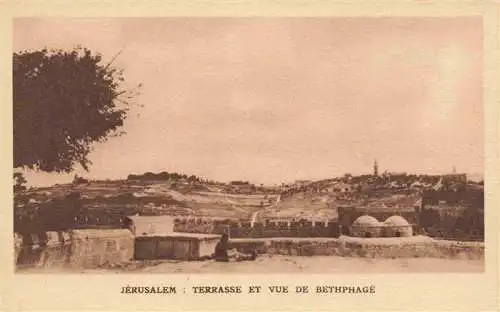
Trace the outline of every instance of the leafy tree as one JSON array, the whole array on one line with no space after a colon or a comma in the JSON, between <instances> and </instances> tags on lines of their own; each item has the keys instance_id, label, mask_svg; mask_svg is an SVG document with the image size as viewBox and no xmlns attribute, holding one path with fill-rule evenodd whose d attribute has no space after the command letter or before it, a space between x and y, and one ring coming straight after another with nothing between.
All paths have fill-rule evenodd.
<instances>
[{"instance_id":1,"label":"leafy tree","mask_svg":"<svg viewBox=\"0 0 500 312\"><path fill-rule=\"evenodd\" d=\"M109 137L121 135L125 132L120 131L131 105L130 100L137 95L137 90L125 90L120 87L124 81L123 71L112 67L113 60L107 64L102 64L102 57L85 48L76 48L72 51L52 50L25 51L13 54L14 156L14 167L52 172L71 172L78 163L87 171L91 163L88 158L93 142L105 142Z\"/></svg>"},{"instance_id":2,"label":"leafy tree","mask_svg":"<svg viewBox=\"0 0 500 312\"><path fill-rule=\"evenodd\" d=\"M21 191L26 190L26 186L24 185L28 182L27 181L21 172L15 172L13 176L14 178L14 192L18 192Z\"/></svg>"},{"instance_id":3,"label":"leafy tree","mask_svg":"<svg viewBox=\"0 0 500 312\"><path fill-rule=\"evenodd\" d=\"M139 175L129 174L127 178L127 180L139 180L140 178L140 176Z\"/></svg>"},{"instance_id":4,"label":"leafy tree","mask_svg":"<svg viewBox=\"0 0 500 312\"><path fill-rule=\"evenodd\" d=\"M165 171L163 171L159 173L158 176L161 180L168 180L169 178L169 173Z\"/></svg>"}]
</instances>

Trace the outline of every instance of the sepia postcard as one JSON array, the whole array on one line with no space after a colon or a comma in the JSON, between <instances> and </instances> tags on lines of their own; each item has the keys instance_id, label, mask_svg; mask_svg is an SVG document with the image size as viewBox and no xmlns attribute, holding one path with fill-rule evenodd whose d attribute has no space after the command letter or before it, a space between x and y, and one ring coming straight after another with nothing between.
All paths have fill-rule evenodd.
<instances>
[{"instance_id":1,"label":"sepia postcard","mask_svg":"<svg viewBox=\"0 0 500 312\"><path fill-rule=\"evenodd\" d=\"M499 7L493 2L338 2L289 2L280 6L240 2L210 6L209 2L191 2L191 6L157 1L139 4L114 2L65 4L31 2L7 4L1 30L7 39L2 50L3 130L4 200L4 282L0 302L5 311L185 311L251 311L412 310L498 311L498 123Z\"/></svg>"}]
</instances>

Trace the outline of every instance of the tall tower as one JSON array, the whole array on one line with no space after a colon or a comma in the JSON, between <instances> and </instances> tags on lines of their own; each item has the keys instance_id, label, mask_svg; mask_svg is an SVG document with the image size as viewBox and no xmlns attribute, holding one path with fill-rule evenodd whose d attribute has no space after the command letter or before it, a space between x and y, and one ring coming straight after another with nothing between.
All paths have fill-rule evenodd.
<instances>
[{"instance_id":1,"label":"tall tower","mask_svg":"<svg viewBox=\"0 0 500 312\"><path fill-rule=\"evenodd\" d=\"M378 176L378 164L376 159L375 159L373 167L373 174L375 177Z\"/></svg>"}]
</instances>

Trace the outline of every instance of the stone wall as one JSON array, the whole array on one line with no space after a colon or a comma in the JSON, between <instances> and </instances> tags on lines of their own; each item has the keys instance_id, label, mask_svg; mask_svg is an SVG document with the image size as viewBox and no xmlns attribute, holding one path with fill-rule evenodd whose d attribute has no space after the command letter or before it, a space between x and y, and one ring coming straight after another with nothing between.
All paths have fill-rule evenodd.
<instances>
[{"instance_id":1,"label":"stone wall","mask_svg":"<svg viewBox=\"0 0 500 312\"><path fill-rule=\"evenodd\" d=\"M234 248L241 252L250 252L251 250L255 250L261 254L272 254L296 256L332 255L339 255L338 249L339 247L338 239L334 238L329 239L323 238L261 238L259 239L231 239L230 244L231 248Z\"/></svg>"},{"instance_id":2,"label":"stone wall","mask_svg":"<svg viewBox=\"0 0 500 312\"><path fill-rule=\"evenodd\" d=\"M411 237L389 238L358 238L342 236L338 238L279 238L233 239L230 240L231 247L243 252L247 252L255 250L262 254L273 254L297 256L313 256L317 255L326 256L359 257L374 258L413 258L415 257L480 260L484 259L484 243L468 242L444 241L421 236Z\"/></svg>"},{"instance_id":3,"label":"stone wall","mask_svg":"<svg viewBox=\"0 0 500 312\"><path fill-rule=\"evenodd\" d=\"M18 241L14 248L19 250L17 251L15 260L18 268L31 267L64 267L69 257L70 247L70 236L68 232L44 232L39 234L34 234L22 236L18 235Z\"/></svg>"},{"instance_id":4,"label":"stone wall","mask_svg":"<svg viewBox=\"0 0 500 312\"><path fill-rule=\"evenodd\" d=\"M412 237L389 238L375 239L360 239L348 237L342 237L339 239L340 247L339 245L340 256L350 257L387 258L433 258L462 259L479 260L484 259L484 243L435 240L429 237L423 236L416 236Z\"/></svg>"},{"instance_id":5,"label":"stone wall","mask_svg":"<svg viewBox=\"0 0 500 312\"><path fill-rule=\"evenodd\" d=\"M69 261L70 267L89 268L109 267L118 266L133 259L134 243L134 237L129 230L120 229L114 230L72 230L71 251Z\"/></svg>"},{"instance_id":6,"label":"stone wall","mask_svg":"<svg viewBox=\"0 0 500 312\"><path fill-rule=\"evenodd\" d=\"M249 221L220 220L213 220L202 218L175 218L174 231L178 232L193 233L220 234L228 232L231 238L255 238L278 237L338 237L339 233L339 227L337 222L333 221L327 222L314 222L310 221L296 222L269 222L265 223L257 222L252 225Z\"/></svg>"},{"instance_id":7,"label":"stone wall","mask_svg":"<svg viewBox=\"0 0 500 312\"><path fill-rule=\"evenodd\" d=\"M135 237L135 244L134 259L139 260L166 259L187 260L201 260L210 258L214 253L216 245L220 240L220 235L190 234L173 234L175 235L161 236Z\"/></svg>"},{"instance_id":8,"label":"stone wall","mask_svg":"<svg viewBox=\"0 0 500 312\"><path fill-rule=\"evenodd\" d=\"M39 234L21 235L15 233L14 245L15 255L15 262L18 269L38 267L57 268L72 268L87 269L103 267L117 266L132 260L134 247L134 236L127 230L73 230L64 232L43 232Z\"/></svg>"},{"instance_id":9,"label":"stone wall","mask_svg":"<svg viewBox=\"0 0 500 312\"><path fill-rule=\"evenodd\" d=\"M382 227L380 226L367 226L369 227L361 226L352 226L350 229L350 233L352 236L359 237L378 237L382 236Z\"/></svg>"}]
</instances>

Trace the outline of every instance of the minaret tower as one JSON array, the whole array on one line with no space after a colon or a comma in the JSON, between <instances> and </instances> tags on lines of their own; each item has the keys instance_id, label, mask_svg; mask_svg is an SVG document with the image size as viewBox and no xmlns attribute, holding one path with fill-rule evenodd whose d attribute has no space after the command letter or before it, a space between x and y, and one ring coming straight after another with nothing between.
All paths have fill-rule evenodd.
<instances>
[{"instance_id":1,"label":"minaret tower","mask_svg":"<svg viewBox=\"0 0 500 312\"><path fill-rule=\"evenodd\" d=\"M378 175L378 164L376 159L375 159L373 167L373 174L376 178Z\"/></svg>"}]
</instances>

